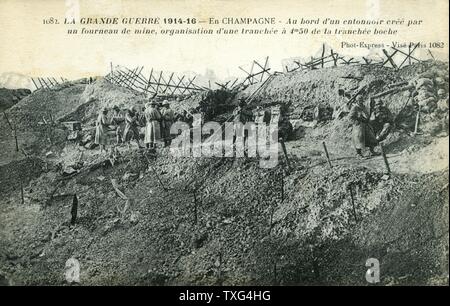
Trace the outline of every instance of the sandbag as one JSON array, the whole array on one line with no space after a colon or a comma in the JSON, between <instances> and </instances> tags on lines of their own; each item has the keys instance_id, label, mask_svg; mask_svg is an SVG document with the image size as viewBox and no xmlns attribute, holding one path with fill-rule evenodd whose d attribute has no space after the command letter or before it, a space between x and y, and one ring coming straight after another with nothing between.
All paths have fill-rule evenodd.
<instances>
[{"instance_id":1,"label":"sandbag","mask_svg":"<svg viewBox=\"0 0 450 306\"><path fill-rule=\"evenodd\" d=\"M445 80L441 77L436 77L435 79L435 83L438 85L443 85L445 84Z\"/></svg>"},{"instance_id":2,"label":"sandbag","mask_svg":"<svg viewBox=\"0 0 450 306\"><path fill-rule=\"evenodd\" d=\"M442 99L438 101L437 104L438 109L442 111L448 111L449 107L448 103L448 99Z\"/></svg>"},{"instance_id":3,"label":"sandbag","mask_svg":"<svg viewBox=\"0 0 450 306\"><path fill-rule=\"evenodd\" d=\"M424 86L428 86L433 87L433 81L431 79L427 78L419 78L416 82L416 89L419 89Z\"/></svg>"},{"instance_id":4,"label":"sandbag","mask_svg":"<svg viewBox=\"0 0 450 306\"><path fill-rule=\"evenodd\" d=\"M416 95L417 99L418 100L422 100L426 99L430 97L435 97L433 93L429 91L424 90L420 90L422 91L419 91L417 97Z\"/></svg>"},{"instance_id":5,"label":"sandbag","mask_svg":"<svg viewBox=\"0 0 450 306\"><path fill-rule=\"evenodd\" d=\"M419 100L418 99L418 104L422 106L427 106L436 102L436 99L433 97L428 97L430 98Z\"/></svg>"}]
</instances>

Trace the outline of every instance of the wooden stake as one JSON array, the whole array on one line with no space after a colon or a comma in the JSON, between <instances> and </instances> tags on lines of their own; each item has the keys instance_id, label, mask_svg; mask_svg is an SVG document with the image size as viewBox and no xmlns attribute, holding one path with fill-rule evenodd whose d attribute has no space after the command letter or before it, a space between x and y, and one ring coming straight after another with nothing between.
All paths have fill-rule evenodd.
<instances>
[{"instance_id":1,"label":"wooden stake","mask_svg":"<svg viewBox=\"0 0 450 306\"><path fill-rule=\"evenodd\" d=\"M326 159L327 158L330 168L332 168L332 166L329 155L325 142L323 140L322 144L326 155Z\"/></svg>"},{"instance_id":2,"label":"wooden stake","mask_svg":"<svg viewBox=\"0 0 450 306\"><path fill-rule=\"evenodd\" d=\"M6 120L13 134L13 136L15 140L15 144L16 152L20 151L19 150L19 149L18 143L17 136L15 125L14 127L9 120L9 119L5 111L3 113Z\"/></svg>"},{"instance_id":3,"label":"wooden stake","mask_svg":"<svg viewBox=\"0 0 450 306\"><path fill-rule=\"evenodd\" d=\"M418 134L418 128L420 119L420 115L421 107L419 104L419 107L416 117L415 125L414 134Z\"/></svg>"},{"instance_id":4,"label":"wooden stake","mask_svg":"<svg viewBox=\"0 0 450 306\"><path fill-rule=\"evenodd\" d=\"M385 154L383 146L380 144L381 151L383 158L386 168L388 174L390 175L391 173L390 167L388 162L386 154Z\"/></svg>"},{"instance_id":5,"label":"wooden stake","mask_svg":"<svg viewBox=\"0 0 450 306\"><path fill-rule=\"evenodd\" d=\"M194 201L194 224L197 224L197 203L196 190L193 191Z\"/></svg>"},{"instance_id":6,"label":"wooden stake","mask_svg":"<svg viewBox=\"0 0 450 306\"><path fill-rule=\"evenodd\" d=\"M325 67L324 66L324 62L325 48L325 44L323 43L322 53L321 58L321 68Z\"/></svg>"},{"instance_id":7,"label":"wooden stake","mask_svg":"<svg viewBox=\"0 0 450 306\"><path fill-rule=\"evenodd\" d=\"M39 89L39 88L33 78L31 78L31 79L33 83L36 88L36 90Z\"/></svg>"},{"instance_id":8,"label":"wooden stake","mask_svg":"<svg viewBox=\"0 0 450 306\"><path fill-rule=\"evenodd\" d=\"M74 194L73 197L71 211L71 225L75 225L77 219L78 203L78 199L76 194Z\"/></svg>"},{"instance_id":9,"label":"wooden stake","mask_svg":"<svg viewBox=\"0 0 450 306\"><path fill-rule=\"evenodd\" d=\"M283 138L281 138L279 139L282 147L283 152L285 156L287 164L289 169L291 169L290 162L289 158L288 157L286 148Z\"/></svg>"},{"instance_id":10,"label":"wooden stake","mask_svg":"<svg viewBox=\"0 0 450 306\"><path fill-rule=\"evenodd\" d=\"M387 62L391 62L390 63L394 69L397 69L398 68L393 59L392 58L398 51L399 50L395 50L390 56L385 49L382 49L383 52L387 58L387 60L383 63L383 67Z\"/></svg>"},{"instance_id":11,"label":"wooden stake","mask_svg":"<svg viewBox=\"0 0 450 306\"><path fill-rule=\"evenodd\" d=\"M349 186L350 195L351 199L352 207L353 212L355 221L357 224L358 220L355 206L354 199L353 191L351 183Z\"/></svg>"}]
</instances>

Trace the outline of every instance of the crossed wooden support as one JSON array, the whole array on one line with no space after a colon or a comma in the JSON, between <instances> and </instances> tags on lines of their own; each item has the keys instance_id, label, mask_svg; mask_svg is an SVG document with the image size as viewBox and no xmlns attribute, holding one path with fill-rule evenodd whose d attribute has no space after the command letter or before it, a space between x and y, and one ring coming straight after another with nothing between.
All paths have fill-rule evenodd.
<instances>
[{"instance_id":1,"label":"crossed wooden support","mask_svg":"<svg viewBox=\"0 0 450 306\"><path fill-rule=\"evenodd\" d=\"M164 75L163 70L158 73L152 68L149 76L147 79L142 72L145 66L141 66L132 70L126 67L113 70L104 78L109 82L119 86L125 87L129 89L147 93L154 95L164 95L189 94L193 92L207 90L207 88L198 86L199 85L194 84L195 77L188 79L184 75L181 77L177 76L173 73Z\"/></svg>"},{"instance_id":2,"label":"crossed wooden support","mask_svg":"<svg viewBox=\"0 0 450 306\"><path fill-rule=\"evenodd\" d=\"M247 75L245 79L238 85L246 84L251 85L262 81L266 75L270 75L270 69L268 66L268 61L269 57L266 57L264 65L261 65L258 61L254 60L252 62L250 71L245 70L245 69L240 66L238 68L243 71ZM258 72L254 72L255 66L256 65L257 66L256 71ZM257 71L259 67L260 71Z\"/></svg>"},{"instance_id":3,"label":"crossed wooden support","mask_svg":"<svg viewBox=\"0 0 450 306\"><path fill-rule=\"evenodd\" d=\"M38 78L31 78L31 80L33 83L36 89L36 90L46 88L46 89L50 89L54 87L55 86L68 81L67 79L60 77L61 81L58 82L54 77L49 77L45 78L41 77L36 77Z\"/></svg>"}]
</instances>

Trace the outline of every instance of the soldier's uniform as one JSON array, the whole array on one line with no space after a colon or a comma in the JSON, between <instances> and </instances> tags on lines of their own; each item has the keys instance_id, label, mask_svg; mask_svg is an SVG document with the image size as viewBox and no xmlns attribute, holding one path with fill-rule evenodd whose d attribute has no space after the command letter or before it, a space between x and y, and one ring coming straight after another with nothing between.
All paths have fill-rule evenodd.
<instances>
[{"instance_id":1,"label":"soldier's uniform","mask_svg":"<svg viewBox=\"0 0 450 306\"><path fill-rule=\"evenodd\" d=\"M375 104L375 107L372 114L371 113L370 123L376 136L376 141L380 142L384 140L392 130L394 125L394 119L392 114L388 108L380 101Z\"/></svg>"},{"instance_id":2,"label":"soldier's uniform","mask_svg":"<svg viewBox=\"0 0 450 306\"><path fill-rule=\"evenodd\" d=\"M164 142L165 146L166 146L170 145L171 139L170 130L173 123L175 119L175 115L173 111L170 107L168 101L164 101L163 104L164 108L161 110L162 122L162 135Z\"/></svg>"},{"instance_id":3,"label":"soldier's uniform","mask_svg":"<svg viewBox=\"0 0 450 306\"><path fill-rule=\"evenodd\" d=\"M362 157L362 148L369 147L372 154L374 154L374 147L378 144L372 129L369 124L369 119L367 115L363 105L361 101L359 103L355 103L352 107L349 114L349 118L352 123L352 141L358 155Z\"/></svg>"}]
</instances>

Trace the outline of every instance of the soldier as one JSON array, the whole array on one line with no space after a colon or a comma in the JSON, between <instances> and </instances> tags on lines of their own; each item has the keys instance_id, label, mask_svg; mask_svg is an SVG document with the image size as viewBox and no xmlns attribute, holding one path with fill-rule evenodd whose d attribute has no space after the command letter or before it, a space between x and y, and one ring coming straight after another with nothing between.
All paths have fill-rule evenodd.
<instances>
[{"instance_id":1,"label":"soldier","mask_svg":"<svg viewBox=\"0 0 450 306\"><path fill-rule=\"evenodd\" d=\"M166 99L163 103L163 109L161 110L162 120L162 135L164 140L164 144L166 147L170 145L171 141L170 129L174 121L175 117L175 115L173 111L170 107L169 103Z\"/></svg>"},{"instance_id":2,"label":"soldier","mask_svg":"<svg viewBox=\"0 0 450 306\"><path fill-rule=\"evenodd\" d=\"M371 155L376 155L374 148L378 143L377 142L372 129L369 124L369 117L366 112L362 97L358 96L356 99L356 103L350 108L349 118L352 123L352 140L358 156L363 157L362 152L362 148L369 147Z\"/></svg>"},{"instance_id":3,"label":"soldier","mask_svg":"<svg viewBox=\"0 0 450 306\"><path fill-rule=\"evenodd\" d=\"M261 107L263 106L257 106L255 110L253 111L253 115L254 121L257 126L266 122L266 116L264 109Z\"/></svg>"},{"instance_id":4,"label":"soldier","mask_svg":"<svg viewBox=\"0 0 450 306\"><path fill-rule=\"evenodd\" d=\"M443 112L447 112L449 108L449 106L448 95L447 95L445 90L441 88L440 88L437 93L438 95L438 99L437 106L439 110Z\"/></svg>"},{"instance_id":5,"label":"soldier","mask_svg":"<svg viewBox=\"0 0 450 306\"><path fill-rule=\"evenodd\" d=\"M373 129L377 142L380 142L384 140L392 130L394 125L394 119L392 114L388 108L384 104L382 100L377 100L379 101L375 102L374 109L371 115L370 120L370 124Z\"/></svg>"},{"instance_id":6,"label":"soldier","mask_svg":"<svg viewBox=\"0 0 450 306\"><path fill-rule=\"evenodd\" d=\"M279 128L279 137L280 137L285 141L289 140L290 135L292 134L293 128L291 123L289 120L287 115L288 111L288 107L285 103L280 106L280 111L279 124L278 122Z\"/></svg>"},{"instance_id":7,"label":"soldier","mask_svg":"<svg viewBox=\"0 0 450 306\"><path fill-rule=\"evenodd\" d=\"M244 138L243 146L243 150L244 156L247 156L248 150L248 130L243 128L246 123L252 120L253 115L251 111L247 108L246 104L246 100L243 96L239 100L238 105L233 111L233 123L234 121L233 128L234 132L233 133L233 145L237 144L236 143L236 139L242 137ZM237 148L236 146L236 150L238 150Z\"/></svg>"},{"instance_id":8,"label":"soldier","mask_svg":"<svg viewBox=\"0 0 450 306\"><path fill-rule=\"evenodd\" d=\"M243 124L252 120L253 114L248 109L246 106L246 98L242 97L239 100L238 106L234 109L233 114L233 121L236 122L240 122Z\"/></svg>"},{"instance_id":9,"label":"soldier","mask_svg":"<svg viewBox=\"0 0 450 306\"><path fill-rule=\"evenodd\" d=\"M111 125L115 126L116 136L116 145L117 145L121 142L123 130L124 130L125 120L118 106L114 106L113 109L113 115L111 119Z\"/></svg>"},{"instance_id":10,"label":"soldier","mask_svg":"<svg viewBox=\"0 0 450 306\"><path fill-rule=\"evenodd\" d=\"M155 101L151 101L153 102L147 103L145 113L146 125L144 142L147 148L156 148L156 142L160 137L160 130L161 114L158 109L158 103Z\"/></svg>"},{"instance_id":11,"label":"soldier","mask_svg":"<svg viewBox=\"0 0 450 306\"><path fill-rule=\"evenodd\" d=\"M242 130L244 126L247 122L251 121L253 116L246 106L246 100L243 96L239 99L238 106L234 109L233 113L234 131L233 144L235 143L237 135L245 137L244 138L244 145L247 141L248 137L248 131L246 130ZM240 127L239 124L243 124Z\"/></svg>"},{"instance_id":12,"label":"soldier","mask_svg":"<svg viewBox=\"0 0 450 306\"><path fill-rule=\"evenodd\" d=\"M108 109L105 107L100 111L96 121L96 125L95 142L96 144L100 145L100 152L102 153L104 149L106 152L106 146L108 143L108 138L107 134L108 130L108 123L107 119Z\"/></svg>"},{"instance_id":13,"label":"soldier","mask_svg":"<svg viewBox=\"0 0 450 306\"><path fill-rule=\"evenodd\" d=\"M126 111L125 122L125 127L123 135L123 142L128 144L129 147L131 139L135 139L137 143L139 148L142 148L139 141L139 135L138 120L137 115L135 111L131 109L130 109Z\"/></svg>"}]
</instances>

